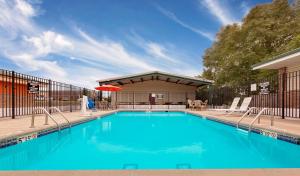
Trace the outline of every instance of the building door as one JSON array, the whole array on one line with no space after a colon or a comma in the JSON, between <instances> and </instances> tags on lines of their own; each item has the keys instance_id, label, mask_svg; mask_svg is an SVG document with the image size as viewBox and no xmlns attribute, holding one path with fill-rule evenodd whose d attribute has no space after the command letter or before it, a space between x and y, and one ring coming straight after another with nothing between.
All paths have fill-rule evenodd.
<instances>
[{"instance_id":1,"label":"building door","mask_svg":"<svg viewBox=\"0 0 300 176\"><path fill-rule=\"evenodd\" d=\"M155 105L155 101L156 95L157 94L151 93L149 95L149 101L150 105Z\"/></svg>"}]
</instances>

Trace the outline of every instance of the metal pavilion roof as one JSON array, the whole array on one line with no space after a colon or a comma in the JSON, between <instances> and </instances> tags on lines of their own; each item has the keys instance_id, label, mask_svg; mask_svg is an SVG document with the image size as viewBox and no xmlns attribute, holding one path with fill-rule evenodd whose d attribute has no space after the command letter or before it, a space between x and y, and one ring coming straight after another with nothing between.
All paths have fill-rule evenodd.
<instances>
[{"instance_id":1,"label":"metal pavilion roof","mask_svg":"<svg viewBox=\"0 0 300 176\"><path fill-rule=\"evenodd\" d=\"M199 87L205 85L209 85L213 83L213 81L201 78L192 77L174 74L166 73L164 72L155 71L151 72L148 72L137 74L130 75L112 78L99 80L96 82L99 82L99 85L107 84L116 85L121 85L132 84L140 82L155 80L164 81L172 83L180 84Z\"/></svg>"}]
</instances>

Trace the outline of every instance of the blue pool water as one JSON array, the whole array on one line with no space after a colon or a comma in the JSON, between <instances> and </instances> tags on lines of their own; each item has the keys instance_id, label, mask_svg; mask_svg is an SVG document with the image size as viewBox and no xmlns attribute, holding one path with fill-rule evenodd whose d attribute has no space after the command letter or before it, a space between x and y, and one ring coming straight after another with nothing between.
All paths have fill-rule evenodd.
<instances>
[{"instance_id":1,"label":"blue pool water","mask_svg":"<svg viewBox=\"0 0 300 176\"><path fill-rule=\"evenodd\" d=\"M0 149L0 170L79 170L102 169L185 169L191 168L196 169L250 168L287 168L300 167L300 146L257 134L248 135L235 129L233 127L180 112L119 112L119 113L95 120L58 132L52 133L42 137L23 143L6 148Z\"/></svg>"}]
</instances>

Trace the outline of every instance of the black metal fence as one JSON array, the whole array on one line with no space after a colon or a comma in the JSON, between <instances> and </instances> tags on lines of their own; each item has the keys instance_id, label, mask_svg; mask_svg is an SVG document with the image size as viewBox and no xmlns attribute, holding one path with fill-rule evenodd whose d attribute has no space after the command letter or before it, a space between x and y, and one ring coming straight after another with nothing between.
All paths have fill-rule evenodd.
<instances>
[{"instance_id":1,"label":"black metal fence","mask_svg":"<svg viewBox=\"0 0 300 176\"><path fill-rule=\"evenodd\" d=\"M296 71L283 73L270 77L251 83L245 87L217 87L213 86L200 88L198 95L199 99L207 99L211 108L228 107L231 103L234 97L241 97L241 103L244 97L251 96L252 100L250 107L256 107L260 109L265 108L270 108L275 115L283 118L287 117L300 118L300 71Z\"/></svg>"},{"instance_id":2,"label":"black metal fence","mask_svg":"<svg viewBox=\"0 0 300 176\"><path fill-rule=\"evenodd\" d=\"M84 94L95 99L101 98L100 92L80 87L51 80L23 74L12 71L0 69L0 118L5 117L10 117L15 118L16 116L29 115L31 114L33 109L40 107L46 108L52 106L58 107L63 111L68 111L70 112L80 110L80 101L77 100ZM234 97L242 97L241 102L244 97L251 96L252 100L250 107L266 108L270 108L274 114L283 118L286 117L300 118L300 70L291 72L283 73L254 82L244 87L220 87L210 86L200 88L197 99L208 100L208 105L212 108L228 107L231 103ZM178 96L168 96L165 97L174 98L177 102ZM103 106L98 102L96 102L96 107L100 108ZM134 102L138 101L137 97L135 97ZM134 100L125 100L129 102Z\"/></svg>"},{"instance_id":3,"label":"black metal fence","mask_svg":"<svg viewBox=\"0 0 300 176\"><path fill-rule=\"evenodd\" d=\"M68 84L37 77L19 73L12 71L0 69L0 117L10 117L15 118L16 116L29 115L31 114L33 109L41 107L45 108L53 106L58 107L62 111L68 111L72 112L80 109L80 101L77 100L84 94L88 95L95 98L96 96L96 91Z\"/></svg>"}]
</instances>

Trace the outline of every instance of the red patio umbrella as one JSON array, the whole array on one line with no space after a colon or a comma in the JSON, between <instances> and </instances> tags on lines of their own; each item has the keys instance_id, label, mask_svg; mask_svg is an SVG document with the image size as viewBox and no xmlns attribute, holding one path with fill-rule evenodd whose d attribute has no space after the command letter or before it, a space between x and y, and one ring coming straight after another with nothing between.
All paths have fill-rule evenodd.
<instances>
[{"instance_id":1,"label":"red patio umbrella","mask_svg":"<svg viewBox=\"0 0 300 176\"><path fill-rule=\"evenodd\" d=\"M94 88L97 90L103 91L116 92L121 90L122 88L116 86L110 85L104 85ZM117 101L117 95L116 97L116 103Z\"/></svg>"},{"instance_id":2,"label":"red patio umbrella","mask_svg":"<svg viewBox=\"0 0 300 176\"><path fill-rule=\"evenodd\" d=\"M113 92L120 91L122 88L116 86L110 85L104 85L94 88L97 90L104 91L108 91Z\"/></svg>"}]
</instances>

